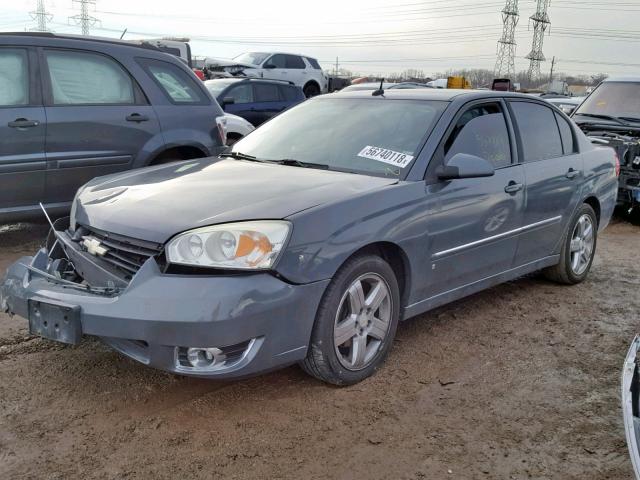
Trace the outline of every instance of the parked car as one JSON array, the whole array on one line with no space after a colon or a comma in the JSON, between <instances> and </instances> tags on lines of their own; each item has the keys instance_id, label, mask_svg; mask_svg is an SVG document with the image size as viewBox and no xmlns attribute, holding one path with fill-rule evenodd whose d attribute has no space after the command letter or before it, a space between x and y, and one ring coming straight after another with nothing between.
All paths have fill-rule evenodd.
<instances>
[{"instance_id":1,"label":"parked car","mask_svg":"<svg viewBox=\"0 0 640 480\"><path fill-rule=\"evenodd\" d=\"M574 284L585 280L593 260L598 233L608 224L615 202L617 180L613 150L594 146L566 116L542 100L505 92L416 89L384 92L384 96L364 91L320 96L293 107L237 142L222 160L201 159L96 178L79 190L68 225L56 225L56 242L10 266L0 289L1 309L29 319L30 332L57 341L77 343L83 334L96 336L119 351L143 364L182 374L213 378L241 377L299 362L308 373L331 384L353 384L376 372L388 353L400 321L492 286L538 270L559 283Z\"/></svg>"},{"instance_id":2,"label":"parked car","mask_svg":"<svg viewBox=\"0 0 640 480\"><path fill-rule=\"evenodd\" d=\"M224 116L226 135L226 143L229 147L245 136L252 132L256 128L244 118L228 113L227 112Z\"/></svg>"},{"instance_id":3,"label":"parked car","mask_svg":"<svg viewBox=\"0 0 640 480\"><path fill-rule=\"evenodd\" d=\"M221 122L223 112L204 86L181 60L146 43L134 43L107 39L43 33L1 33L0 41L0 138L12 140L0 142L0 222L36 214L42 215L37 202L44 203L53 215L68 212L74 194L78 187L95 177L129 169L171 161L216 155L224 149L224 131Z\"/></svg>"},{"instance_id":4,"label":"parked car","mask_svg":"<svg viewBox=\"0 0 640 480\"><path fill-rule=\"evenodd\" d=\"M301 88L289 82L251 78L222 78L205 81L205 86L216 99L225 112L237 115L245 119L256 127L288 108L305 100L305 96Z\"/></svg>"},{"instance_id":5,"label":"parked car","mask_svg":"<svg viewBox=\"0 0 640 480\"><path fill-rule=\"evenodd\" d=\"M296 54L273 52L247 52L236 57L232 60L237 64L243 64L249 67L242 72L247 76L289 81L302 88L306 97L312 97L328 91L328 78L320 66L317 60L311 57Z\"/></svg>"},{"instance_id":6,"label":"parked car","mask_svg":"<svg viewBox=\"0 0 640 480\"><path fill-rule=\"evenodd\" d=\"M581 104L585 97L577 96L572 97L568 96L561 95L557 95L549 96L543 95L539 98L541 98L556 106L562 110L565 114L569 115Z\"/></svg>"},{"instance_id":7,"label":"parked car","mask_svg":"<svg viewBox=\"0 0 640 480\"><path fill-rule=\"evenodd\" d=\"M600 145L608 145L616 151L620 164L618 204L630 213L637 212L640 205L640 77L610 77L597 86L595 90L580 104L572 114L572 118L589 137L593 141Z\"/></svg>"}]
</instances>

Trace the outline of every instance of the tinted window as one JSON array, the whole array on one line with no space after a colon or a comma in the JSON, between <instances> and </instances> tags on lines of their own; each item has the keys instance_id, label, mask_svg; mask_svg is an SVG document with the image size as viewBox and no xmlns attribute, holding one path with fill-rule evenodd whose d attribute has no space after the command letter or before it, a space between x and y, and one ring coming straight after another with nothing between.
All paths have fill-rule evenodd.
<instances>
[{"instance_id":1,"label":"tinted window","mask_svg":"<svg viewBox=\"0 0 640 480\"><path fill-rule=\"evenodd\" d=\"M19 49L3 49L0 49L0 106L21 105L25 105L29 103L29 94L28 83L29 85L27 51Z\"/></svg>"},{"instance_id":2,"label":"tinted window","mask_svg":"<svg viewBox=\"0 0 640 480\"><path fill-rule=\"evenodd\" d=\"M573 133L570 125L568 121L560 115L556 113L556 117L560 131L563 149L564 154L570 154L575 152L574 148Z\"/></svg>"},{"instance_id":3,"label":"tinted window","mask_svg":"<svg viewBox=\"0 0 640 480\"><path fill-rule=\"evenodd\" d=\"M445 163L453 156L458 153L472 154L491 162L495 168L511 165L511 157L509 135L505 119L501 107L497 104L488 104L474 107L468 110L459 118L453 131L445 143Z\"/></svg>"},{"instance_id":4,"label":"tinted window","mask_svg":"<svg viewBox=\"0 0 640 480\"><path fill-rule=\"evenodd\" d=\"M361 173L397 177L410 168L423 140L431 130L433 125L447 106L448 102L402 100L374 101L370 99L328 98L322 97L306 101L288 110L269 121L234 145L233 150L269 160L291 159L327 165L329 169L346 170ZM375 155L376 152L385 152L385 155ZM400 161L390 161L398 156Z\"/></svg>"},{"instance_id":5,"label":"tinted window","mask_svg":"<svg viewBox=\"0 0 640 480\"><path fill-rule=\"evenodd\" d=\"M299 94L298 89L292 86L280 85L279 88L281 93L281 97L288 101L295 101L302 98Z\"/></svg>"},{"instance_id":6,"label":"tinted window","mask_svg":"<svg viewBox=\"0 0 640 480\"><path fill-rule=\"evenodd\" d=\"M58 51L50 50L45 52L50 78L53 103L57 105L86 104L130 104L135 103L133 84L131 78L115 61L103 55L73 51Z\"/></svg>"},{"instance_id":7,"label":"tinted window","mask_svg":"<svg viewBox=\"0 0 640 480\"><path fill-rule=\"evenodd\" d=\"M286 55L286 68L295 69L305 69L306 65L301 57L294 55Z\"/></svg>"},{"instance_id":8,"label":"tinted window","mask_svg":"<svg viewBox=\"0 0 640 480\"><path fill-rule=\"evenodd\" d=\"M172 102L184 104L195 103L208 103L208 100L198 86L195 79L191 78L189 74L177 66L167 62L149 59L140 60L150 73L152 77Z\"/></svg>"},{"instance_id":9,"label":"tinted window","mask_svg":"<svg viewBox=\"0 0 640 480\"><path fill-rule=\"evenodd\" d=\"M321 68L317 60L313 58L305 57L310 64L314 69L320 70Z\"/></svg>"},{"instance_id":10,"label":"tinted window","mask_svg":"<svg viewBox=\"0 0 640 480\"><path fill-rule=\"evenodd\" d=\"M550 108L537 104L525 102L512 102L511 106L513 110L521 139L524 158L524 162L529 162L562 156L563 152L561 139L557 124L554 117L554 113Z\"/></svg>"},{"instance_id":11,"label":"tinted window","mask_svg":"<svg viewBox=\"0 0 640 480\"><path fill-rule=\"evenodd\" d=\"M255 102L275 102L280 100L278 90L278 86L274 84L270 84L264 83L262 84L254 83Z\"/></svg>"},{"instance_id":12,"label":"tinted window","mask_svg":"<svg viewBox=\"0 0 640 480\"><path fill-rule=\"evenodd\" d=\"M247 84L238 85L229 90L224 96L234 98L234 102L237 104L252 103L253 101L253 90L251 84L247 83Z\"/></svg>"},{"instance_id":13,"label":"tinted window","mask_svg":"<svg viewBox=\"0 0 640 480\"><path fill-rule=\"evenodd\" d=\"M277 68L286 68L286 60L285 55L281 55L279 54L271 57L266 63L267 64L273 65Z\"/></svg>"}]
</instances>

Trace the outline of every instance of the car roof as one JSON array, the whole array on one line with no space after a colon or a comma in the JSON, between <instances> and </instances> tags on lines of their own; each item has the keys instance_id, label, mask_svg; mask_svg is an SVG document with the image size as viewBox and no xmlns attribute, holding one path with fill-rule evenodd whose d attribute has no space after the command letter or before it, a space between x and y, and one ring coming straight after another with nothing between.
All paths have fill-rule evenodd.
<instances>
[{"instance_id":1,"label":"car roof","mask_svg":"<svg viewBox=\"0 0 640 480\"><path fill-rule=\"evenodd\" d=\"M615 76L606 78L603 82L623 82L636 83L640 83L640 76L634 76L630 75L628 76Z\"/></svg>"},{"instance_id":2,"label":"car roof","mask_svg":"<svg viewBox=\"0 0 640 480\"><path fill-rule=\"evenodd\" d=\"M95 42L115 44L117 45L138 47L153 50L158 52L162 52L162 50L150 43L144 40L123 40L106 37L71 34L56 34L49 32L0 32L0 37L29 37L58 39Z\"/></svg>"},{"instance_id":3,"label":"car roof","mask_svg":"<svg viewBox=\"0 0 640 480\"><path fill-rule=\"evenodd\" d=\"M421 100L451 101L457 98L465 98L469 100L500 97L511 98L522 98L531 99L532 97L523 94L488 90L450 89L423 88L425 89L390 89L383 91L386 98L398 99ZM322 97L363 98L373 98L371 90L362 90L358 91L335 92L329 95L325 95Z\"/></svg>"}]
</instances>

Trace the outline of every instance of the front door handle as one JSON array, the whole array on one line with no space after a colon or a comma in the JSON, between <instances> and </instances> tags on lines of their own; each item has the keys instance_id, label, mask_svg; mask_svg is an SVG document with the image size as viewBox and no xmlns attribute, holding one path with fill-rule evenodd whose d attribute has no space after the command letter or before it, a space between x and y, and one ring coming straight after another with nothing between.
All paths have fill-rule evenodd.
<instances>
[{"instance_id":1,"label":"front door handle","mask_svg":"<svg viewBox=\"0 0 640 480\"><path fill-rule=\"evenodd\" d=\"M39 122L34 120L29 120L25 118L19 118L15 120L8 122L8 126L12 128L21 128L34 127L39 125Z\"/></svg>"},{"instance_id":2,"label":"front door handle","mask_svg":"<svg viewBox=\"0 0 640 480\"><path fill-rule=\"evenodd\" d=\"M127 121L136 122L141 122L148 121L149 117L145 115L137 114L139 113L135 113L128 115L126 118Z\"/></svg>"},{"instance_id":3,"label":"front door handle","mask_svg":"<svg viewBox=\"0 0 640 480\"><path fill-rule=\"evenodd\" d=\"M521 190L522 190L523 186L525 186L521 183L519 183L512 181L504 188L505 193L514 194Z\"/></svg>"},{"instance_id":4,"label":"front door handle","mask_svg":"<svg viewBox=\"0 0 640 480\"><path fill-rule=\"evenodd\" d=\"M567 179L572 179L578 176L579 175L579 171L572 168L569 168L569 169L565 175Z\"/></svg>"}]
</instances>

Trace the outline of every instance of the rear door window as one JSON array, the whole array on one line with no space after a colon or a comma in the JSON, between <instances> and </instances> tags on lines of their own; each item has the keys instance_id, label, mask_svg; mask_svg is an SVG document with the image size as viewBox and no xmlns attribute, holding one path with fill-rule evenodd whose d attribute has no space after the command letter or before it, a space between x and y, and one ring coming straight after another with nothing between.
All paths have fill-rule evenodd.
<instances>
[{"instance_id":1,"label":"rear door window","mask_svg":"<svg viewBox=\"0 0 640 480\"><path fill-rule=\"evenodd\" d=\"M281 93L281 97L287 101L295 101L299 99L300 97L296 88L291 86L284 85L280 85L279 88Z\"/></svg>"},{"instance_id":2,"label":"rear door window","mask_svg":"<svg viewBox=\"0 0 640 480\"><path fill-rule=\"evenodd\" d=\"M20 106L29 104L29 87L28 60L27 51L24 49L0 48L0 107L5 106Z\"/></svg>"},{"instance_id":3,"label":"rear door window","mask_svg":"<svg viewBox=\"0 0 640 480\"><path fill-rule=\"evenodd\" d=\"M480 157L492 163L495 169L511 165L511 153L509 135L504 115L499 103L489 103L472 107L463 113L458 120L453 130L444 145L445 163L457 153L465 153Z\"/></svg>"},{"instance_id":4,"label":"rear door window","mask_svg":"<svg viewBox=\"0 0 640 480\"><path fill-rule=\"evenodd\" d=\"M559 157L563 155L563 148L559 130L555 118L555 112L550 108L536 103L526 102L511 102L510 104L514 114L522 145L523 157L524 162L530 162Z\"/></svg>"},{"instance_id":5,"label":"rear door window","mask_svg":"<svg viewBox=\"0 0 640 480\"><path fill-rule=\"evenodd\" d=\"M145 68L155 82L170 100L172 103L183 104L204 104L209 103L208 99L196 83L196 79L191 77L189 74L177 66L157 59L137 59Z\"/></svg>"},{"instance_id":6,"label":"rear door window","mask_svg":"<svg viewBox=\"0 0 640 480\"><path fill-rule=\"evenodd\" d=\"M260 84L256 83L254 86L254 96L256 102L276 102L280 100L278 89L278 85L265 83Z\"/></svg>"},{"instance_id":7,"label":"rear door window","mask_svg":"<svg viewBox=\"0 0 640 480\"><path fill-rule=\"evenodd\" d=\"M286 68L293 69L305 69L306 65L301 57L296 55L286 55Z\"/></svg>"},{"instance_id":8,"label":"rear door window","mask_svg":"<svg viewBox=\"0 0 640 480\"><path fill-rule=\"evenodd\" d=\"M49 72L52 102L55 105L102 104L135 104L135 99L133 81L127 72L114 60L104 55L86 52L67 50L45 50L44 54Z\"/></svg>"},{"instance_id":9,"label":"rear door window","mask_svg":"<svg viewBox=\"0 0 640 480\"><path fill-rule=\"evenodd\" d=\"M248 83L246 84L238 85L229 90L225 96L226 97L232 97L235 104L241 104L250 103L254 102L252 85Z\"/></svg>"},{"instance_id":10,"label":"rear door window","mask_svg":"<svg viewBox=\"0 0 640 480\"><path fill-rule=\"evenodd\" d=\"M313 68L317 70L321 70L321 68L317 60L313 58L307 57L305 57L306 59L312 67Z\"/></svg>"},{"instance_id":11,"label":"rear door window","mask_svg":"<svg viewBox=\"0 0 640 480\"><path fill-rule=\"evenodd\" d=\"M563 149L563 153L567 155L575 153L574 138L572 129L569 123L566 119L556 112L554 112L556 117L557 122L559 127Z\"/></svg>"}]
</instances>

